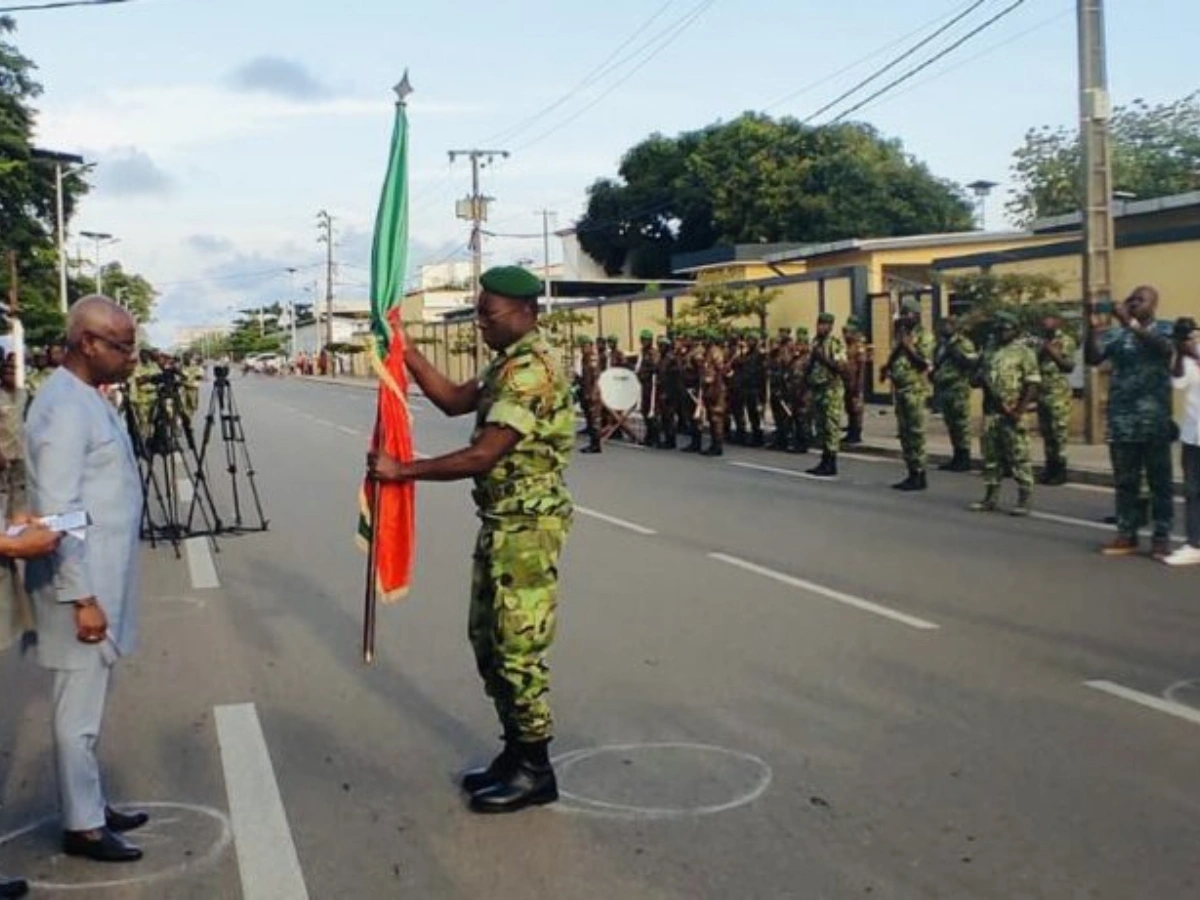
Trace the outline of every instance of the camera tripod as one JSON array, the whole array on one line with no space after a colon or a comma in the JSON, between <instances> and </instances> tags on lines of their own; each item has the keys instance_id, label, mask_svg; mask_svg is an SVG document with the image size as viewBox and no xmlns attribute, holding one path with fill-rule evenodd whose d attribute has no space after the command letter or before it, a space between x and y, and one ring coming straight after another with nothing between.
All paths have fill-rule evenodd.
<instances>
[{"instance_id":1,"label":"camera tripod","mask_svg":"<svg viewBox=\"0 0 1200 900\"><path fill-rule=\"evenodd\" d=\"M147 510L148 522L152 540L156 532L169 538L178 555L178 542L183 538L200 534L216 535L223 529L209 488L204 467L195 443L192 421L184 406L177 374L165 372L157 378L157 393L149 413L142 439L148 481L156 481L160 467L163 487L160 508L164 522L157 526ZM182 514L179 492L181 464L184 476L190 478L192 489L191 507L186 522ZM201 533L193 529L194 515L198 504L206 527Z\"/></svg>"},{"instance_id":2,"label":"camera tripod","mask_svg":"<svg viewBox=\"0 0 1200 900\"><path fill-rule=\"evenodd\" d=\"M138 463L143 501L143 510L140 530L142 539L149 539L152 548L156 548L159 536L150 507L151 491L161 514L166 521L170 519L169 504L147 450L133 405L129 398L129 388L127 384L123 391L122 410L127 431ZM179 536L174 530L167 530L162 534L170 543L177 559L180 558Z\"/></svg>"},{"instance_id":3,"label":"camera tripod","mask_svg":"<svg viewBox=\"0 0 1200 900\"><path fill-rule=\"evenodd\" d=\"M227 366L215 366L214 371L214 384L210 395L198 457L200 469L204 468L215 425L219 422L220 434L231 491L233 506L233 524L223 529L230 532L267 531L269 523L265 517L255 479L255 470L249 453L241 418L233 393ZM239 483L239 476L243 471L258 520L258 526L244 525L241 501L242 493ZM190 523L199 499L198 493L193 499L188 519Z\"/></svg>"}]
</instances>

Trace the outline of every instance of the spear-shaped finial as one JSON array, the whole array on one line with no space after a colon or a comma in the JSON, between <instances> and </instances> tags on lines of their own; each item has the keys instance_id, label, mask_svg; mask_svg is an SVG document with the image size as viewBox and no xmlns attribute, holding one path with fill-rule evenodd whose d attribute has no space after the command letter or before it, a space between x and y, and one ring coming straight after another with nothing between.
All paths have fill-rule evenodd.
<instances>
[{"instance_id":1,"label":"spear-shaped finial","mask_svg":"<svg viewBox=\"0 0 1200 900\"><path fill-rule=\"evenodd\" d=\"M400 82L393 88L396 94L400 105L406 105L407 98L414 90L409 79L408 70L406 69Z\"/></svg>"}]
</instances>

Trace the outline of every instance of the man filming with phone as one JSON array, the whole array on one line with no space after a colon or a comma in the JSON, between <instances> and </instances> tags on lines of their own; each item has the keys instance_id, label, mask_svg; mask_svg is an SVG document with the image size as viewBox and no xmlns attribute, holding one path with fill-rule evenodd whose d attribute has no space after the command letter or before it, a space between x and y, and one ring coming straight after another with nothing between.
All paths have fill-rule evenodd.
<instances>
[{"instance_id":1,"label":"man filming with phone","mask_svg":"<svg viewBox=\"0 0 1200 900\"><path fill-rule=\"evenodd\" d=\"M1181 447L1181 462L1184 478L1186 505L1186 542L1163 560L1168 565L1179 566L1200 564L1200 349L1197 345L1197 322L1189 317L1176 320L1172 337L1175 344L1175 357L1172 368L1173 387L1185 393L1184 415L1180 431Z\"/></svg>"}]
</instances>

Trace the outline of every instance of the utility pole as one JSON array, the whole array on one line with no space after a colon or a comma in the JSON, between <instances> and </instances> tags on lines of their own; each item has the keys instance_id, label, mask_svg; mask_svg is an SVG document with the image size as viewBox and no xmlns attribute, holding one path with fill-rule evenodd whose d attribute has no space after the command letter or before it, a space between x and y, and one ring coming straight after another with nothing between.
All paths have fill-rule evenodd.
<instances>
[{"instance_id":1,"label":"utility pole","mask_svg":"<svg viewBox=\"0 0 1200 900\"><path fill-rule=\"evenodd\" d=\"M544 307L547 315L551 314L553 304L551 286L550 237L550 218L556 215L555 211L544 209L539 211L543 221L544 278L543 276L545 298Z\"/></svg>"},{"instance_id":2,"label":"utility pole","mask_svg":"<svg viewBox=\"0 0 1200 900\"><path fill-rule=\"evenodd\" d=\"M1115 243L1112 203L1113 180L1109 123L1111 116L1111 101L1108 93L1103 0L1077 0L1080 85L1081 142L1083 150L1085 196L1082 217L1084 251L1082 263L1084 334L1091 335L1092 317L1101 302L1111 305L1113 285L1113 258ZM1098 443L1102 433L1097 371L1087 366L1084 377L1085 421L1085 438L1088 443Z\"/></svg>"},{"instance_id":3,"label":"utility pole","mask_svg":"<svg viewBox=\"0 0 1200 900\"><path fill-rule=\"evenodd\" d=\"M326 272L326 290L325 303L326 309L325 342L326 348L334 342L333 329L333 273L334 269L333 254L334 241L333 218L326 210L320 210L317 216L318 226L323 232L317 241L326 243L327 247Z\"/></svg>"},{"instance_id":4,"label":"utility pole","mask_svg":"<svg viewBox=\"0 0 1200 900\"><path fill-rule=\"evenodd\" d=\"M456 204L456 214L458 218L471 220L472 224L470 243L472 254L472 298L477 297L480 289L480 279L482 272L482 224L487 218L487 205L493 198L485 196L480 192L480 169L498 158L508 158L511 154L505 150L467 149L448 151L450 163L454 162L460 157L469 157L472 168L472 192L466 199ZM479 333L475 332L475 366L478 371L482 349Z\"/></svg>"},{"instance_id":5,"label":"utility pole","mask_svg":"<svg viewBox=\"0 0 1200 900\"><path fill-rule=\"evenodd\" d=\"M10 250L7 255L9 282L9 289L7 301L11 341L14 358L15 385L18 390L25 389L25 353L23 324L19 314L19 277L16 251Z\"/></svg>"},{"instance_id":6,"label":"utility pole","mask_svg":"<svg viewBox=\"0 0 1200 900\"><path fill-rule=\"evenodd\" d=\"M100 255L102 243L111 244L117 243L121 240L108 233L85 231L81 231L79 236L95 241L95 294L103 295L103 268Z\"/></svg>"}]
</instances>

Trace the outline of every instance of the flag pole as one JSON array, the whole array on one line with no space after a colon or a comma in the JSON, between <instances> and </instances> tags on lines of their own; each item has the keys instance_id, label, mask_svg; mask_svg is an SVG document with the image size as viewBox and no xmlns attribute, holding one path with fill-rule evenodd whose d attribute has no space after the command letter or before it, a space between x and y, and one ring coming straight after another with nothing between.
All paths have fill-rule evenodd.
<instances>
[{"instance_id":1,"label":"flag pole","mask_svg":"<svg viewBox=\"0 0 1200 900\"><path fill-rule=\"evenodd\" d=\"M365 665L373 663L375 656L376 632L378 600L378 582L377 567L379 532L378 513L380 504L381 486L379 481L372 478L369 482L366 499L368 520L370 524L367 552L362 643L362 654ZM382 398L377 394L375 425L372 434L372 451L377 452L387 445L383 438ZM401 80L393 89L397 97L396 106L401 113L406 106L408 96L413 90L406 70ZM372 306L377 316L381 297L371 296ZM375 261L373 252L372 289L376 291ZM378 340L374 351L379 354ZM388 296L386 301L391 302L394 297ZM377 232L376 241L380 238Z\"/></svg>"}]
</instances>

